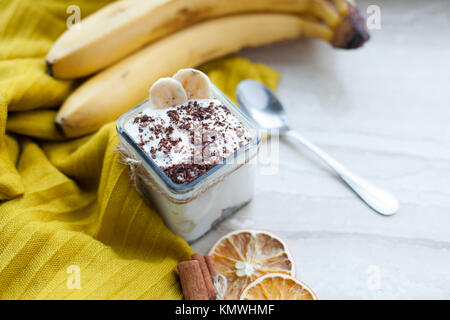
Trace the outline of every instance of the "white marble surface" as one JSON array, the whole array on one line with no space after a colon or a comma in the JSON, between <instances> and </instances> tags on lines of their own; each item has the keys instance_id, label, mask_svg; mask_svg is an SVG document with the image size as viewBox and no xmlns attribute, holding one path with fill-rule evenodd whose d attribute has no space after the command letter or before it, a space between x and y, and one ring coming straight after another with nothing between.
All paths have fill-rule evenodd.
<instances>
[{"instance_id":1,"label":"white marble surface","mask_svg":"<svg viewBox=\"0 0 450 320\"><path fill-rule=\"evenodd\" d=\"M358 1L363 10L372 3L381 7L381 30L371 30L372 39L364 48L354 51L338 51L319 41L304 39L278 45L244 51L243 55L253 60L266 63L283 74L278 93L289 113L291 124L354 171L394 193L400 200L401 208L396 216L388 218L375 214L329 171L301 147L283 142L280 147L280 165L277 175L258 175L254 201L195 244L194 249L205 253L219 236L231 230L250 227L273 231L286 240L297 262L298 277L310 285L322 299L383 299L450 298L450 36L450 1Z\"/></svg>"}]
</instances>

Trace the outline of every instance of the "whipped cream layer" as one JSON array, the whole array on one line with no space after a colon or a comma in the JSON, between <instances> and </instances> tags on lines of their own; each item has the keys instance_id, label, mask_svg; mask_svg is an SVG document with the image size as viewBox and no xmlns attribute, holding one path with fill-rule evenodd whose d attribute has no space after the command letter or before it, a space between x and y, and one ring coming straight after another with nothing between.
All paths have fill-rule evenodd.
<instances>
[{"instance_id":1,"label":"whipped cream layer","mask_svg":"<svg viewBox=\"0 0 450 320\"><path fill-rule=\"evenodd\" d=\"M198 100L191 100L179 106L163 109L145 109L126 123L125 128L134 141L145 151L175 184L187 184L195 179L248 143L252 139L248 128L217 99L200 99Z\"/></svg>"}]
</instances>

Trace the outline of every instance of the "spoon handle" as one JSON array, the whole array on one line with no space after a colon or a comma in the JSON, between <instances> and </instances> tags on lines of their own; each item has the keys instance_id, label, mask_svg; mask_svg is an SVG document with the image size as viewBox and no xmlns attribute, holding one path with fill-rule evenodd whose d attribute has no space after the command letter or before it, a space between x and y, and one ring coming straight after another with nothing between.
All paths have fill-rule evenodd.
<instances>
[{"instance_id":1,"label":"spoon handle","mask_svg":"<svg viewBox=\"0 0 450 320\"><path fill-rule=\"evenodd\" d=\"M321 149L309 141L297 132L292 130L288 130L285 135L294 139L301 143L318 156L330 167L335 170L338 175L348 184L353 191L375 211L383 215L391 215L395 214L399 207L399 202L393 195L369 183L363 179L352 173L342 165Z\"/></svg>"}]
</instances>

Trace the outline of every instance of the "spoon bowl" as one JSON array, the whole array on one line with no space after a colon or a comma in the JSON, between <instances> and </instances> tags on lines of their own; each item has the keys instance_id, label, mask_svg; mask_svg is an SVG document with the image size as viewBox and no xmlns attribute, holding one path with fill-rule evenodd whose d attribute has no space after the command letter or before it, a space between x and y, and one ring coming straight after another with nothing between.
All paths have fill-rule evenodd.
<instances>
[{"instance_id":1,"label":"spoon bowl","mask_svg":"<svg viewBox=\"0 0 450 320\"><path fill-rule=\"evenodd\" d=\"M266 131L280 130L281 132L285 132L289 130L286 120L286 115L282 104L272 92L265 86L253 80L243 80L237 87L237 100L239 105L244 112L246 114L252 119L261 130Z\"/></svg>"}]
</instances>

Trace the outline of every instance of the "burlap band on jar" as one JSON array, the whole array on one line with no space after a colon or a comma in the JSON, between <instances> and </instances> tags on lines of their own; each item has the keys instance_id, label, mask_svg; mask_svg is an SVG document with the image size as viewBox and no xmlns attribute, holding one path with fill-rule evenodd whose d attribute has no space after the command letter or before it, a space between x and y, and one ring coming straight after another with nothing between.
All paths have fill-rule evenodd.
<instances>
[{"instance_id":1,"label":"burlap band on jar","mask_svg":"<svg viewBox=\"0 0 450 320\"><path fill-rule=\"evenodd\" d=\"M222 175L207 185L200 187L200 189L191 196L182 199L176 198L168 194L146 169L141 160L137 159L134 155L127 150L127 148L121 145L117 145L116 150L121 154L121 162L129 167L129 173L132 185L143 198L150 199L150 195L149 193L150 189L159 195L163 196L173 203L178 204L186 204L196 199L213 187L224 180L228 176L240 168L245 164L249 163L256 155L256 153L242 163L239 163L236 167Z\"/></svg>"}]
</instances>

